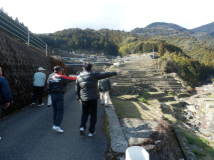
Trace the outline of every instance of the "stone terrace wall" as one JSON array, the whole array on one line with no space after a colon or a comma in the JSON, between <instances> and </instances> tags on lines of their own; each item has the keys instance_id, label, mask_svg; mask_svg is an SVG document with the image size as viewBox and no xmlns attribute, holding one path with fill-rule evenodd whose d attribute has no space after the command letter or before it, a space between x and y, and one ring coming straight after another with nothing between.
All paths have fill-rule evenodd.
<instances>
[{"instance_id":1,"label":"stone terrace wall","mask_svg":"<svg viewBox=\"0 0 214 160\"><path fill-rule=\"evenodd\" d=\"M17 110L31 103L32 102L33 80L34 73L38 71L38 67L42 67L46 69L45 73L46 73L47 76L51 73L53 72L53 65L48 57L47 57L43 54L31 48L26 45L2 32L0 32L0 66L2 67L3 71L3 75L8 81L12 91L13 99L13 101L12 106L6 109L3 109L3 114L4 116Z\"/></svg>"}]
</instances>

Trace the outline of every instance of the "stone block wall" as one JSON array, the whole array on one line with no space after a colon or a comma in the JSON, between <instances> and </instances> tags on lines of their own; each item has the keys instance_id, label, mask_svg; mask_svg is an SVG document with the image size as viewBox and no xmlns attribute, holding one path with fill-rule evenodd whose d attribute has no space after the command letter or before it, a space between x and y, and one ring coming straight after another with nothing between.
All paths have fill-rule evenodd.
<instances>
[{"instance_id":1,"label":"stone block wall","mask_svg":"<svg viewBox=\"0 0 214 160\"><path fill-rule=\"evenodd\" d=\"M175 160L176 158L175 159L175 154L173 154L173 147L172 143L170 143L164 139L162 140L157 140L152 143L154 144L149 144L141 147L143 147L149 154L150 156L150 160Z\"/></svg>"},{"instance_id":2,"label":"stone block wall","mask_svg":"<svg viewBox=\"0 0 214 160\"><path fill-rule=\"evenodd\" d=\"M110 92L110 94L116 96L123 95L132 94L132 95L134 94L141 95L143 92L142 88L137 86L132 86L126 85L128 86L122 85L115 85L117 86L112 86L112 88Z\"/></svg>"}]
</instances>

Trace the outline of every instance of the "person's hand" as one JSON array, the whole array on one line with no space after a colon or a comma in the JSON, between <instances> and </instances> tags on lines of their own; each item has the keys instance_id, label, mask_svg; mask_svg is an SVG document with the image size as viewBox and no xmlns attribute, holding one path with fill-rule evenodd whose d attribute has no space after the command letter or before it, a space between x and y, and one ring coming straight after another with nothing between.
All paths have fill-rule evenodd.
<instances>
[{"instance_id":1,"label":"person's hand","mask_svg":"<svg viewBox=\"0 0 214 160\"><path fill-rule=\"evenodd\" d=\"M4 106L9 107L10 105L10 103L6 103L6 105Z\"/></svg>"},{"instance_id":2,"label":"person's hand","mask_svg":"<svg viewBox=\"0 0 214 160\"><path fill-rule=\"evenodd\" d=\"M117 71L117 74L118 76L121 72L122 71Z\"/></svg>"},{"instance_id":3,"label":"person's hand","mask_svg":"<svg viewBox=\"0 0 214 160\"><path fill-rule=\"evenodd\" d=\"M81 102L81 99L78 99L79 102Z\"/></svg>"}]
</instances>

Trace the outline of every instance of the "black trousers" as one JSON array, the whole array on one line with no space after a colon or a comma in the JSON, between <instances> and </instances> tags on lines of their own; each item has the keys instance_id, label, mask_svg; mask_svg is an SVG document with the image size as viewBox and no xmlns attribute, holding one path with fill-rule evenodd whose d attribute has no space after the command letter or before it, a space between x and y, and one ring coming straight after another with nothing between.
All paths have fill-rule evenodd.
<instances>
[{"instance_id":1,"label":"black trousers","mask_svg":"<svg viewBox=\"0 0 214 160\"><path fill-rule=\"evenodd\" d=\"M82 101L82 113L81 122L80 129L82 126L85 130L86 129L86 125L88 118L89 114L90 116L90 124L89 131L90 133L94 133L95 131L95 127L97 120L97 99L93 100L87 101Z\"/></svg>"},{"instance_id":2,"label":"black trousers","mask_svg":"<svg viewBox=\"0 0 214 160\"><path fill-rule=\"evenodd\" d=\"M42 100L44 89L44 87L40 87L34 86L34 92L33 99L33 103L36 103L37 98L39 95L39 100L38 104L42 104Z\"/></svg>"}]
</instances>

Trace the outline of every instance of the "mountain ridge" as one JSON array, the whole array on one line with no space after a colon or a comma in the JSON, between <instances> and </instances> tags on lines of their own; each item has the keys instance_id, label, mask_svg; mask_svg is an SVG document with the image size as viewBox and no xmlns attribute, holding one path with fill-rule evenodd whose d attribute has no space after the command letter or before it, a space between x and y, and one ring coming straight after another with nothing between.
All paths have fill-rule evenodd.
<instances>
[{"instance_id":1,"label":"mountain ridge","mask_svg":"<svg viewBox=\"0 0 214 160\"><path fill-rule=\"evenodd\" d=\"M134 33L138 35L145 36L152 36L159 35L159 34L163 36L169 36L180 35L182 31L185 34L190 34L189 37L190 35L195 33L204 32L214 37L214 22L197 27L193 29L187 29L176 24L163 22L155 22L153 23L152 23L143 28L140 28L138 27L130 31L132 33ZM160 33L161 30L164 33ZM149 31L149 35L148 33Z\"/></svg>"},{"instance_id":2,"label":"mountain ridge","mask_svg":"<svg viewBox=\"0 0 214 160\"><path fill-rule=\"evenodd\" d=\"M155 22L153 23L152 23L146 26L145 28L158 28L156 29L160 28L158 29L163 29L167 27L173 29L180 31L187 31L189 30L176 24L163 22Z\"/></svg>"},{"instance_id":3,"label":"mountain ridge","mask_svg":"<svg viewBox=\"0 0 214 160\"><path fill-rule=\"evenodd\" d=\"M207 24L197 27L193 29L190 30L193 31L195 33L201 32L205 32L209 34L212 34L210 33L214 34L214 22Z\"/></svg>"}]
</instances>

